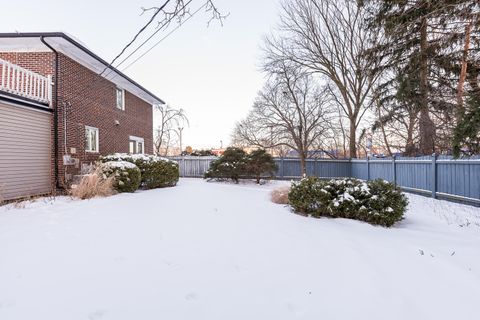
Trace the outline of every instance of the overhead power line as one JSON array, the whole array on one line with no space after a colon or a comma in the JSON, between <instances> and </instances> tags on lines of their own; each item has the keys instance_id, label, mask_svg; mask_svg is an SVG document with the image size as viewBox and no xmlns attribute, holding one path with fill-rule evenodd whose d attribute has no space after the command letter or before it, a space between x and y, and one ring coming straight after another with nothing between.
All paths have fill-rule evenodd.
<instances>
[{"instance_id":1,"label":"overhead power line","mask_svg":"<svg viewBox=\"0 0 480 320\"><path fill-rule=\"evenodd\" d=\"M104 68L104 70L99 74L101 75L108 69L112 66L115 61L133 44L141 33L153 22L156 17L167 5L171 0L167 0L162 6L157 9L150 19L136 34L133 38L121 51L112 61L108 66Z\"/></svg>"},{"instance_id":2,"label":"overhead power line","mask_svg":"<svg viewBox=\"0 0 480 320\"><path fill-rule=\"evenodd\" d=\"M143 42L132 52L118 64L114 67L118 69L122 64L132 56L141 48L148 42L158 33L163 30L164 27L169 25L172 20L177 16L173 15L171 17L160 26L159 25L158 29ZM181 11L185 9L193 0L189 0L179 11ZM107 77L113 71L111 70L104 76Z\"/></svg>"},{"instance_id":3,"label":"overhead power line","mask_svg":"<svg viewBox=\"0 0 480 320\"><path fill-rule=\"evenodd\" d=\"M185 23L195 16L200 10L207 6L207 2L200 7L192 14L178 25L178 26L173 29L167 34L162 38L146 51L132 62L124 68L123 67L122 72L129 68L130 67L142 58L152 50L166 39L177 30Z\"/></svg>"}]
</instances>

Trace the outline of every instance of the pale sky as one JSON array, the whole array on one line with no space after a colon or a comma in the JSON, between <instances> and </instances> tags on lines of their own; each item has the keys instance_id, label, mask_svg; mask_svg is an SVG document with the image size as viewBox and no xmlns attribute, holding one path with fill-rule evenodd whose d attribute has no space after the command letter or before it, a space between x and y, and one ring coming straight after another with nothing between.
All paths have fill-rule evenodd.
<instances>
[{"instance_id":1,"label":"pale sky","mask_svg":"<svg viewBox=\"0 0 480 320\"><path fill-rule=\"evenodd\" d=\"M258 70L261 54L260 48L263 36L271 31L278 20L279 0L214 0L221 10L230 14L222 27L214 21L207 27L208 15L202 11L194 17L134 65L124 72L174 107L185 109L190 121L190 127L184 130L184 146L190 145L195 148L220 147L220 140L227 146L235 122L243 118L251 107L256 94L263 87L264 77ZM109 62L147 21L149 17L140 15L142 7L149 7L161 4L163 0L120 0L84 0L80 1L52 0L20 0L2 2L2 17L0 21L0 32L24 32L63 31L77 38L90 49ZM148 48L168 33L161 32L144 47ZM200 8L204 0L192 0L192 9ZM128 65L128 61L118 69ZM146 36L155 30L150 29Z\"/></svg>"}]
</instances>

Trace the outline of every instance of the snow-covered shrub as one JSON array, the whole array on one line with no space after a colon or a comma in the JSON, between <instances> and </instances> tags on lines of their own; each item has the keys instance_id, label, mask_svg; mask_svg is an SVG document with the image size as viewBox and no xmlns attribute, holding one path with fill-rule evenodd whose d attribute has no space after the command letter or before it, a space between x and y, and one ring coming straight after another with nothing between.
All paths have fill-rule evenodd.
<instances>
[{"instance_id":1,"label":"snow-covered shrub","mask_svg":"<svg viewBox=\"0 0 480 320\"><path fill-rule=\"evenodd\" d=\"M260 179L263 177L273 177L278 169L278 167L274 161L272 156L263 149L253 150L247 157L246 171L246 175L250 176L256 179L256 183L260 183Z\"/></svg>"},{"instance_id":2,"label":"snow-covered shrub","mask_svg":"<svg viewBox=\"0 0 480 320\"><path fill-rule=\"evenodd\" d=\"M114 181L112 186L119 192L135 192L139 187L141 183L141 173L139 168L134 164L130 162L124 161L111 161L103 163L100 167L102 172L105 178L113 177Z\"/></svg>"},{"instance_id":3,"label":"snow-covered shrub","mask_svg":"<svg viewBox=\"0 0 480 320\"><path fill-rule=\"evenodd\" d=\"M153 156L152 156L147 160L140 160L139 164L142 171L142 182L145 188L150 189L168 187L172 187L176 185L179 179L179 166L177 162L171 161L167 159Z\"/></svg>"},{"instance_id":4,"label":"snow-covered shrub","mask_svg":"<svg viewBox=\"0 0 480 320\"><path fill-rule=\"evenodd\" d=\"M147 189L150 189L175 186L179 179L179 167L177 162L164 158L152 155L132 154L124 154L116 153L118 154L109 155L101 158L100 160L105 163L111 161L126 161L135 164L140 169L142 186Z\"/></svg>"},{"instance_id":5,"label":"snow-covered shrub","mask_svg":"<svg viewBox=\"0 0 480 320\"><path fill-rule=\"evenodd\" d=\"M105 177L99 167L95 171L85 175L82 177L78 185L72 187L70 191L70 195L75 198L82 199L82 200L97 197L105 197L110 196L115 193L114 186L113 188L114 178L112 177Z\"/></svg>"},{"instance_id":6,"label":"snow-covered shrub","mask_svg":"<svg viewBox=\"0 0 480 320\"><path fill-rule=\"evenodd\" d=\"M331 217L346 218L364 221L372 224L385 226L389 227L402 219L408 203L407 198L398 187L384 180L377 180L365 182L355 179L321 180L314 177L309 177L293 183L289 196L289 201L294 210L299 213L316 217L320 217L324 216Z\"/></svg>"},{"instance_id":7,"label":"snow-covered shrub","mask_svg":"<svg viewBox=\"0 0 480 320\"><path fill-rule=\"evenodd\" d=\"M280 204L287 204L289 203L288 196L290 191L290 187L286 186L283 186L272 190L271 194L271 200L273 203Z\"/></svg>"},{"instance_id":8,"label":"snow-covered shrub","mask_svg":"<svg viewBox=\"0 0 480 320\"><path fill-rule=\"evenodd\" d=\"M209 170L205 173L204 178L209 179L226 180L231 179L237 184L239 179L255 179L259 184L262 177L273 177L277 169L277 167L271 155L264 150L256 150L249 154L245 153L242 149L231 147L226 149L223 155L211 163Z\"/></svg>"},{"instance_id":9,"label":"snow-covered shrub","mask_svg":"<svg viewBox=\"0 0 480 320\"><path fill-rule=\"evenodd\" d=\"M247 155L242 149L230 147L227 148L222 156L212 162L211 162L209 170L205 173L204 178L209 179L213 179L224 180L231 179L237 184L240 177L245 174L246 170L247 159Z\"/></svg>"}]
</instances>

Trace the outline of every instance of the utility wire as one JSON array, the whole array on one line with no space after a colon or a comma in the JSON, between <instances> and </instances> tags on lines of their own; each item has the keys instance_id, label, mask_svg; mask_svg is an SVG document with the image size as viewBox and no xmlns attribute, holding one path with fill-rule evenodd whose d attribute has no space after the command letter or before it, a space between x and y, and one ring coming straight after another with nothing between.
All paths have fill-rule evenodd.
<instances>
[{"instance_id":1,"label":"utility wire","mask_svg":"<svg viewBox=\"0 0 480 320\"><path fill-rule=\"evenodd\" d=\"M141 28L133 38L121 51L112 61L109 65L105 67L103 71L99 74L102 75L108 69L112 66L115 61L126 51L126 49L130 47L142 32L153 22L155 18L166 6L171 0L167 0L162 6L158 8L156 12L152 15L151 19Z\"/></svg>"},{"instance_id":2,"label":"utility wire","mask_svg":"<svg viewBox=\"0 0 480 320\"><path fill-rule=\"evenodd\" d=\"M142 43L132 52L118 64L114 67L118 69L119 65L120 66L127 60L132 56L142 47L155 36L158 32L162 31L164 27L168 25L168 24L177 16L173 15L166 21L160 26L158 28L155 32L151 35ZM180 12L186 8L193 0L189 0L179 11ZM104 76L107 77L113 70L109 69L111 70Z\"/></svg>"},{"instance_id":3,"label":"utility wire","mask_svg":"<svg viewBox=\"0 0 480 320\"><path fill-rule=\"evenodd\" d=\"M166 39L177 30L185 23L195 16L200 10L207 6L207 2L200 7L192 14L178 25L178 26L173 29L167 34L157 42L145 52L128 65L120 71L122 71L123 72L134 64L139 60L142 58L157 46Z\"/></svg>"}]
</instances>

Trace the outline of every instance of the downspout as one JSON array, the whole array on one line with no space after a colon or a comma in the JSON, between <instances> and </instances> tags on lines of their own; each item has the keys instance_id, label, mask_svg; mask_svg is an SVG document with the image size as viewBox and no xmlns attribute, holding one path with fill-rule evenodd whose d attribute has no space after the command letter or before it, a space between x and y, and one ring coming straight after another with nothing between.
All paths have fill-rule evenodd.
<instances>
[{"instance_id":1,"label":"downspout","mask_svg":"<svg viewBox=\"0 0 480 320\"><path fill-rule=\"evenodd\" d=\"M58 153L59 149L58 132L58 87L59 77L58 79L59 71L59 55L57 51L50 45L44 40L44 36L40 37L41 42L51 50L55 55L55 66L54 97L54 104L53 106L54 118L54 166L55 180L56 188L62 190L65 188L60 184L59 174L59 160Z\"/></svg>"}]
</instances>

